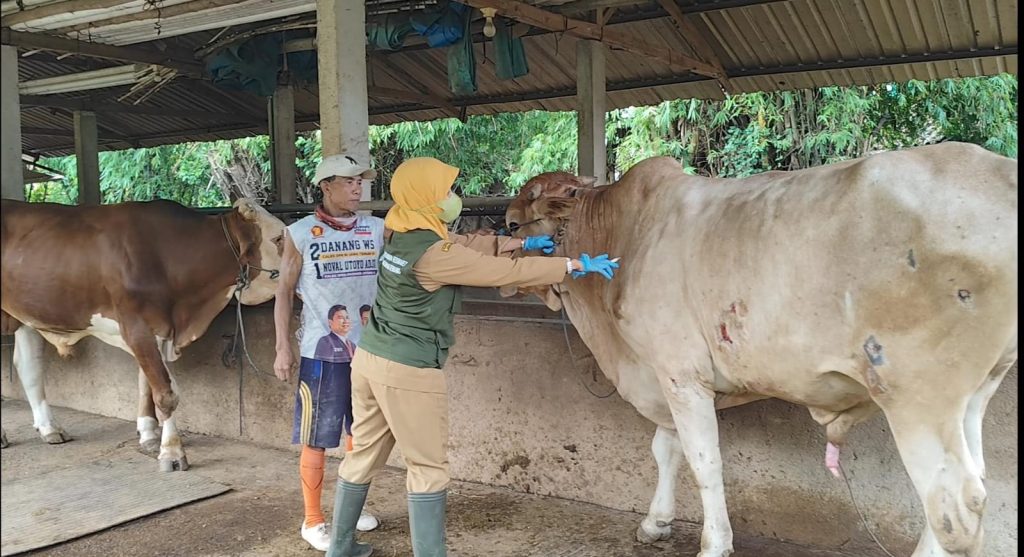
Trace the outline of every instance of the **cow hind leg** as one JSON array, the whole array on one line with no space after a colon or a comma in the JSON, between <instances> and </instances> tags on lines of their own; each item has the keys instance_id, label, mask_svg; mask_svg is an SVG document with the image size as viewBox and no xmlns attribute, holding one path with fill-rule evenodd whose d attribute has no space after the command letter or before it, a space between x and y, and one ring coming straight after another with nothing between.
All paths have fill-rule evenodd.
<instances>
[{"instance_id":1,"label":"cow hind leg","mask_svg":"<svg viewBox=\"0 0 1024 557\"><path fill-rule=\"evenodd\" d=\"M161 435L158 431L159 427L150 387L143 371L140 367L138 376L139 396L139 409L137 419L137 430L139 437L140 449L146 454L157 456L161 443Z\"/></svg>"},{"instance_id":2,"label":"cow hind leg","mask_svg":"<svg viewBox=\"0 0 1024 557\"><path fill-rule=\"evenodd\" d=\"M938 416L924 408L916 408L911 404L894 404L892 408L885 409L901 457L924 507L926 518L926 527L912 557L976 557L980 555L983 537L982 518L987 494L983 483L981 467L971 455L964 427L967 400L959 408Z\"/></svg>"},{"instance_id":3,"label":"cow hind leg","mask_svg":"<svg viewBox=\"0 0 1024 557\"><path fill-rule=\"evenodd\" d=\"M733 535L727 511L724 489L723 471L714 393L697 383L697 378L666 374L659 377L677 429L682 448L700 492L703 510L703 524L699 557L727 557L733 553Z\"/></svg>"},{"instance_id":4,"label":"cow hind leg","mask_svg":"<svg viewBox=\"0 0 1024 557\"><path fill-rule=\"evenodd\" d=\"M60 444L72 439L57 423L46 400L44 385L44 369L42 360L44 347L44 341L37 331L27 326L20 326L15 333L14 364L33 413L33 425L43 439L50 444Z\"/></svg>"},{"instance_id":5,"label":"cow hind leg","mask_svg":"<svg viewBox=\"0 0 1024 557\"><path fill-rule=\"evenodd\" d=\"M675 492L677 475L682 456L682 448L676 431L658 426L652 441L652 450L658 469L658 481L654 496L651 502L648 514L641 523L636 533L637 540L643 543L653 543L657 541L668 539L671 533L671 524L675 517Z\"/></svg>"}]
</instances>

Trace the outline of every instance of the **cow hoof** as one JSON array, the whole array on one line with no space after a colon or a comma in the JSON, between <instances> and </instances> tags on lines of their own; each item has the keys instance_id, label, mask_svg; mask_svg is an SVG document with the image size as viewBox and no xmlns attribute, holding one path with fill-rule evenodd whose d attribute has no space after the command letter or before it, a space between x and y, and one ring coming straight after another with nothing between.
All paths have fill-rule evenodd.
<instances>
[{"instance_id":1,"label":"cow hoof","mask_svg":"<svg viewBox=\"0 0 1024 557\"><path fill-rule=\"evenodd\" d=\"M56 430L42 436L44 441L49 444L61 444L70 441L71 437L62 430Z\"/></svg>"},{"instance_id":2,"label":"cow hoof","mask_svg":"<svg viewBox=\"0 0 1024 557\"><path fill-rule=\"evenodd\" d=\"M159 453L160 447L160 439L150 439L145 441L140 441L140 451L145 454L153 456Z\"/></svg>"},{"instance_id":3,"label":"cow hoof","mask_svg":"<svg viewBox=\"0 0 1024 557\"><path fill-rule=\"evenodd\" d=\"M671 525L664 525L645 519L636 532L636 537L639 542L646 544L652 544L659 541L666 540L671 536Z\"/></svg>"},{"instance_id":4,"label":"cow hoof","mask_svg":"<svg viewBox=\"0 0 1024 557\"><path fill-rule=\"evenodd\" d=\"M158 460L159 464L159 468L161 472L186 471L189 466L186 457L183 456L178 459L165 458Z\"/></svg>"}]
</instances>

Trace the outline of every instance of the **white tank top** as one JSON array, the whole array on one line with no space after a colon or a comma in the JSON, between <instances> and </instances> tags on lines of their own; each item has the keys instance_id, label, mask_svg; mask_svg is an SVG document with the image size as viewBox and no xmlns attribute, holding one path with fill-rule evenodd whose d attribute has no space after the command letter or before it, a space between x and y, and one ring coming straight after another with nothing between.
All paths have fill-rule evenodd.
<instances>
[{"instance_id":1,"label":"white tank top","mask_svg":"<svg viewBox=\"0 0 1024 557\"><path fill-rule=\"evenodd\" d=\"M359 216L353 229L347 232L334 229L319 220L313 214L288 225L288 232L302 258L302 267L297 286L297 291L303 302L300 327L297 333L301 357L334 362L350 362L369 311L373 304L377 288L378 257L383 245L383 219L371 216Z\"/></svg>"}]
</instances>

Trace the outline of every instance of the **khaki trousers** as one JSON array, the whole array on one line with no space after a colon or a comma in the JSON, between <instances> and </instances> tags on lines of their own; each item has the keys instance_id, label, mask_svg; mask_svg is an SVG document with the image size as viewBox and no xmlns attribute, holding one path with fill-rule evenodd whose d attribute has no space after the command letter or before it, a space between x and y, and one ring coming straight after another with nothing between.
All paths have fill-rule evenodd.
<instances>
[{"instance_id":1,"label":"khaki trousers","mask_svg":"<svg viewBox=\"0 0 1024 557\"><path fill-rule=\"evenodd\" d=\"M411 493L431 493L446 489L450 481L448 455L448 405L445 375L440 369L416 368L398 363L358 349L352 362L353 450L346 455L339 469L339 476L346 481L357 484L368 484L384 466L397 441L407 468L407 490Z\"/></svg>"}]
</instances>

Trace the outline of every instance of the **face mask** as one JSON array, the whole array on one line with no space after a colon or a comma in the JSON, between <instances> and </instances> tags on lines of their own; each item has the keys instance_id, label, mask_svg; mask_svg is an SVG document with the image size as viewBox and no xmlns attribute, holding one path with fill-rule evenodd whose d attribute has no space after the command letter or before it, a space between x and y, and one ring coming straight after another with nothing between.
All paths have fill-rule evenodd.
<instances>
[{"instance_id":1,"label":"face mask","mask_svg":"<svg viewBox=\"0 0 1024 557\"><path fill-rule=\"evenodd\" d=\"M461 214L462 206L462 202L461 198L453 194L449 194L446 198L437 204L438 207L442 209L442 213L438 216L440 220L446 223L451 223Z\"/></svg>"}]
</instances>

